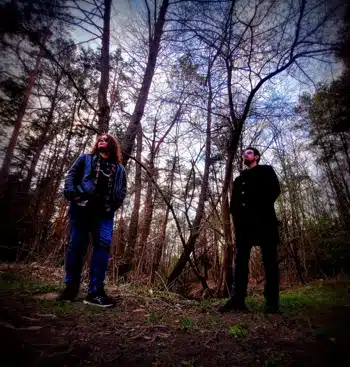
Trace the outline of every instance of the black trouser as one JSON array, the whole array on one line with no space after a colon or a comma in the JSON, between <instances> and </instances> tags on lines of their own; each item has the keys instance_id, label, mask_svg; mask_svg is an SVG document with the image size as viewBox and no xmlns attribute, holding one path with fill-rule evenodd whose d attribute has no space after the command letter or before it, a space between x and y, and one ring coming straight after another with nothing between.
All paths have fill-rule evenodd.
<instances>
[{"instance_id":1,"label":"black trouser","mask_svg":"<svg viewBox=\"0 0 350 367\"><path fill-rule=\"evenodd\" d=\"M279 273L277 257L277 245L266 245L260 245L262 252L262 257L265 273L265 290L264 294L267 305L275 307L276 305L278 308L279 298ZM251 252L252 245L241 245L237 247L235 260L234 281L234 285L232 291L231 296L235 298L240 302L243 302L247 294L250 252Z\"/></svg>"}]
</instances>

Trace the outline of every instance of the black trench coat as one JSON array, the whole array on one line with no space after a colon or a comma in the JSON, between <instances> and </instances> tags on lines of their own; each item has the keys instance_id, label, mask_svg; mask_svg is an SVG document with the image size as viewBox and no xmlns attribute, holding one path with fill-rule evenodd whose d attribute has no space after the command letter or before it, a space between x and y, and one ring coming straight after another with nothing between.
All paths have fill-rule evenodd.
<instances>
[{"instance_id":1,"label":"black trench coat","mask_svg":"<svg viewBox=\"0 0 350 367\"><path fill-rule=\"evenodd\" d=\"M237 246L252 245L278 245L278 223L274 207L274 203L280 194L280 185L274 169L268 165L258 165L252 168L242 171L240 176L235 179L233 185L230 209L235 227L236 241Z\"/></svg>"}]
</instances>

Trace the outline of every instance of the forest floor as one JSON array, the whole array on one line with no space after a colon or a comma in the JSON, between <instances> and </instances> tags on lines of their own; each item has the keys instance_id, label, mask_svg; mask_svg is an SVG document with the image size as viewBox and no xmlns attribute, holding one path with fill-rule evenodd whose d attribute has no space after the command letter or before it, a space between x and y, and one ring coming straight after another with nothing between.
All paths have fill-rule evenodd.
<instances>
[{"instance_id":1,"label":"forest floor","mask_svg":"<svg viewBox=\"0 0 350 367\"><path fill-rule=\"evenodd\" d=\"M0 366L200 366L345 366L350 348L350 281L345 279L334 281L319 281L300 287L283 291L281 297L281 315L267 315L263 313L263 298L260 291L248 297L249 313L218 314L217 307L226 300L187 300L173 293L154 291L129 284L108 287L109 293L119 297L118 306L108 309L101 309L81 303L84 296L83 291L76 302L69 304L56 303L54 299L61 286L62 275L58 270L37 266L0 265Z\"/></svg>"}]
</instances>

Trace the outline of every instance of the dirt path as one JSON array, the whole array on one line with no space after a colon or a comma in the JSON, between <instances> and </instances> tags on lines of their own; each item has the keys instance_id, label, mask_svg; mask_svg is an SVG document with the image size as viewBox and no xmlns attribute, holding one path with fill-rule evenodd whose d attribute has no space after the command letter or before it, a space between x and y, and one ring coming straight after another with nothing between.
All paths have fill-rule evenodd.
<instances>
[{"instance_id":1,"label":"dirt path","mask_svg":"<svg viewBox=\"0 0 350 367\"><path fill-rule=\"evenodd\" d=\"M260 297L252 298L250 307L252 311L246 314L221 315L216 312L217 302L184 300L168 293L150 293L145 289L129 286L119 287L120 300L117 307L110 309L99 309L81 304L81 299L72 304L58 304L51 299L55 296L56 285L25 281L12 273L1 272L0 311L0 348L2 366L203 366L344 366L343 358L350 347L348 332L350 321L349 282L331 283L317 287L318 291L325 289L327 296L318 303L314 300L317 307L308 307L310 296L305 297L303 293L287 293L283 300L287 306L283 315L264 315L259 309L261 301ZM311 294L311 287L304 292Z\"/></svg>"}]
</instances>

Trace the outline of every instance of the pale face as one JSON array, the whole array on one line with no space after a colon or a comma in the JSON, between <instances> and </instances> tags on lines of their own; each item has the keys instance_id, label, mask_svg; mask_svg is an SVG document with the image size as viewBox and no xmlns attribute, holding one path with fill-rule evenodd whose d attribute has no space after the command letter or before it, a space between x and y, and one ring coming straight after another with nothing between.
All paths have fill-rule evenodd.
<instances>
[{"instance_id":1,"label":"pale face","mask_svg":"<svg viewBox=\"0 0 350 367\"><path fill-rule=\"evenodd\" d=\"M250 149L248 149L244 151L242 157L243 161L246 166L250 166L250 165L258 160L259 156L255 155L254 156L254 151Z\"/></svg>"},{"instance_id":2,"label":"pale face","mask_svg":"<svg viewBox=\"0 0 350 367\"><path fill-rule=\"evenodd\" d=\"M99 150L103 149L101 150L106 150L108 146L108 137L107 135L103 135L99 138L98 143L98 148Z\"/></svg>"}]
</instances>

